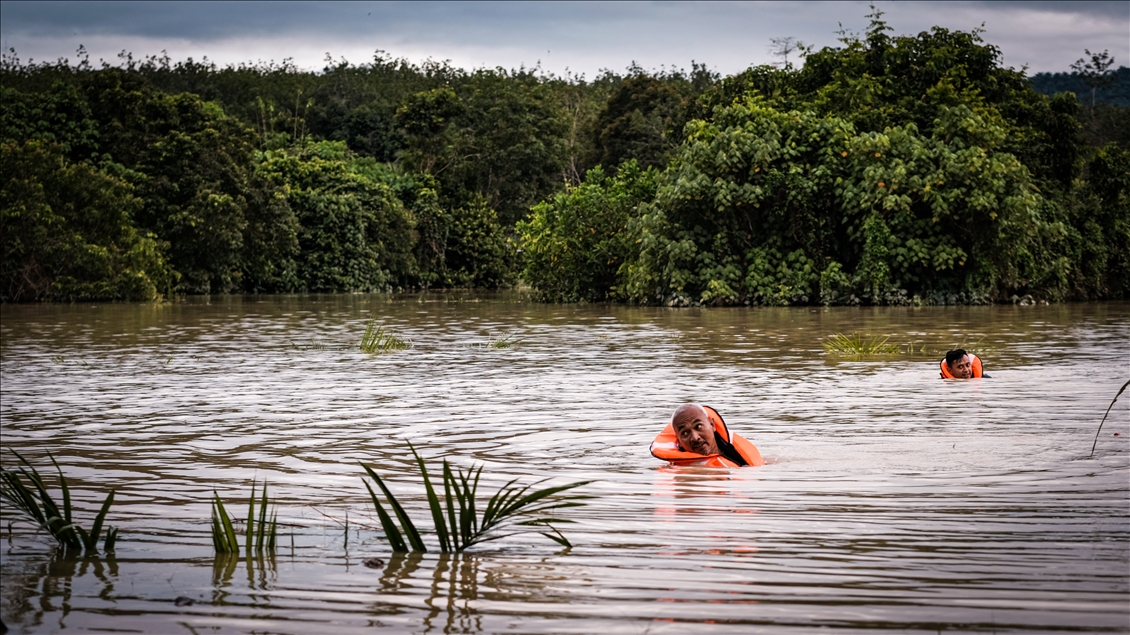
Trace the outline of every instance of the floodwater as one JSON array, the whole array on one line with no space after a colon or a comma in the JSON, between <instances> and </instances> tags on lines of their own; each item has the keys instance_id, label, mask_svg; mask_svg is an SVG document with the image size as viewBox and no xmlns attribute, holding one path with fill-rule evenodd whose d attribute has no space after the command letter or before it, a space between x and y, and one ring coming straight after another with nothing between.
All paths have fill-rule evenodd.
<instances>
[{"instance_id":1,"label":"floodwater","mask_svg":"<svg viewBox=\"0 0 1130 635\"><path fill-rule=\"evenodd\" d=\"M53 556L53 542L5 505L2 516L0 617L13 633L106 631L160 633L809 633L821 628L860 632L1129 632L1130 613L1130 393L1116 403L1089 457L1102 414L1130 373L1130 303L930 308L671 309L597 305L549 306L522 302L518 295L423 294L195 298L168 304L0 306L0 411L4 467L15 466L10 448L27 456L56 487L46 452L57 458L69 481L78 521L88 527L109 487L117 493L107 521L122 532L115 553L85 560ZM363 485L361 461L385 477L422 529L432 526L409 440L433 467L444 457L459 467L484 464L482 491L489 495L506 480L560 484L589 479L587 506L560 511L571 550L533 533L486 543L460 555L427 554L392 556ZM768 459L768 466L742 469L671 468L650 456L646 447L677 405L688 400L712 405ZM242 519L252 482L267 480L278 508L279 542L274 558L216 558L208 529L214 489ZM862 360L828 356L820 341L836 332L882 335L917 352ZM961 343L980 353L992 380L939 380L937 352ZM410 349L371 356L356 347L370 317L414 343Z\"/></svg>"}]
</instances>

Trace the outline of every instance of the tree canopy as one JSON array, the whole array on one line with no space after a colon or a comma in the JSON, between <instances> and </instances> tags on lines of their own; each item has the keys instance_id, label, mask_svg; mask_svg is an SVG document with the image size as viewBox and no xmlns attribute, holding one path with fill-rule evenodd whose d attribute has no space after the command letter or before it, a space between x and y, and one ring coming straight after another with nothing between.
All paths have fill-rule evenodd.
<instances>
[{"instance_id":1,"label":"tree canopy","mask_svg":"<svg viewBox=\"0 0 1130 635\"><path fill-rule=\"evenodd\" d=\"M282 64L235 65L129 56L96 68L81 53L78 62L23 63L9 50L0 64L0 141L3 153L2 300L150 299L188 293L350 291L528 284L543 301L622 301L676 305L955 302L1005 301L1025 295L1048 300L1128 297L1130 279L1127 107L1110 101L1125 71L1100 54L1072 92L1040 93L1062 80L1002 67L998 50L971 33L936 28L914 35L894 36L877 11L867 32L819 50L789 41L792 61L779 67L759 66L723 79L696 62L689 71L603 73L596 78L559 77L533 69L460 69L443 62L412 63L377 52L367 64L331 60L317 73Z\"/></svg>"}]
</instances>

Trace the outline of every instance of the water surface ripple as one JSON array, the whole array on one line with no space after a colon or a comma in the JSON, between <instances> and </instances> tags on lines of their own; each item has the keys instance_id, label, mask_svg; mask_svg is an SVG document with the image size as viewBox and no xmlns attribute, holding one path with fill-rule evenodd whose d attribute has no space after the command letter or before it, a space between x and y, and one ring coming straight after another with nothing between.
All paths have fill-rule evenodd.
<instances>
[{"instance_id":1,"label":"water surface ripple","mask_svg":"<svg viewBox=\"0 0 1130 635\"><path fill-rule=\"evenodd\" d=\"M1018 307L676 309L595 305L547 306L520 302L517 295L447 294L196 298L165 305L0 306L0 429L7 467L14 448L42 467L50 451L65 469L83 522L88 523L110 486L118 493L108 521L122 529L115 555L76 561L51 556L51 541L5 507L1 614L12 632L268 632L561 633L804 633L823 626L859 632L1130 632L1130 425L1125 398L1113 407L1093 458L1087 458L1100 416L1130 373L1130 303ZM391 555L367 501L358 461L376 468L418 517L427 505L406 445L409 440L433 463L445 457L460 467L481 463L487 492L509 479L592 480L589 505L566 512L577 523L560 526L575 546L567 551L536 535L489 543L463 555ZM737 432L757 443L769 466L736 470L667 467L647 454L647 445L676 406L686 400L711 404ZM274 559L214 558L207 526L213 489L231 502L245 501L252 480L269 481L284 526ZM860 361L827 356L820 341L834 332L879 334L929 352ZM991 379L963 382L938 380L936 351L962 344L981 352ZM370 317L411 340L414 348L382 355L364 355L356 345ZM519 341L509 349L486 344L504 333ZM386 559L380 570L361 566L372 555Z\"/></svg>"}]
</instances>

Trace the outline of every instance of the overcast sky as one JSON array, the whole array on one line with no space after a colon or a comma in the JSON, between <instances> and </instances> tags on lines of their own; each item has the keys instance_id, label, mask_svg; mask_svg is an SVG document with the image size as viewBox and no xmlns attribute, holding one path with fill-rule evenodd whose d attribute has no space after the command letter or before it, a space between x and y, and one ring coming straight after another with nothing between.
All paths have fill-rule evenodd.
<instances>
[{"instance_id":1,"label":"overcast sky","mask_svg":"<svg viewBox=\"0 0 1130 635\"><path fill-rule=\"evenodd\" d=\"M634 61L646 69L688 68L693 59L724 75L739 72L751 65L774 61L769 52L770 38L791 36L816 46L835 45L840 27L856 33L867 27L868 2L630 2L525 3L465 2L16 2L0 1L0 46L15 49L22 61L71 57L82 43L94 60L116 61L119 51L128 50L137 58L166 51L175 60L206 57L221 64L291 59L301 68L320 69L327 54L359 64L370 60L377 49L418 62L428 58L450 61L463 68L536 66L559 75L568 70L591 77L603 68L622 71ZM965 32L984 25L984 39L1001 48L1006 66L1028 66L1030 72L1065 71L1087 48L1093 51L1109 50L1118 65L1130 65L1130 1L1114 2L875 2L897 34L914 34L936 25Z\"/></svg>"}]
</instances>

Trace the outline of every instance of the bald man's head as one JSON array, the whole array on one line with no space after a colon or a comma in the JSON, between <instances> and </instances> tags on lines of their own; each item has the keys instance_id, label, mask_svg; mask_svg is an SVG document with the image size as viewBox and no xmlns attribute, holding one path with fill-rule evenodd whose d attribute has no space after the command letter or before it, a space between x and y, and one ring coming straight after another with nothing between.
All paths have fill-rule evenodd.
<instances>
[{"instance_id":1,"label":"bald man's head","mask_svg":"<svg viewBox=\"0 0 1130 635\"><path fill-rule=\"evenodd\" d=\"M672 417L672 425L680 446L685 451L706 455L716 454L719 452L715 438L715 426L709 418L705 409L697 404L689 403L678 407Z\"/></svg>"}]
</instances>

